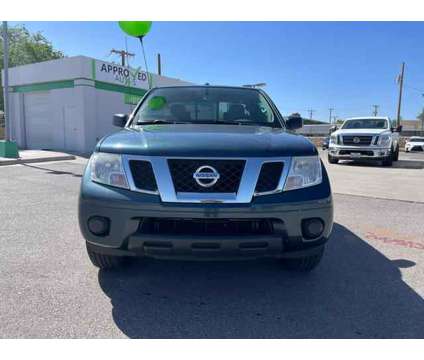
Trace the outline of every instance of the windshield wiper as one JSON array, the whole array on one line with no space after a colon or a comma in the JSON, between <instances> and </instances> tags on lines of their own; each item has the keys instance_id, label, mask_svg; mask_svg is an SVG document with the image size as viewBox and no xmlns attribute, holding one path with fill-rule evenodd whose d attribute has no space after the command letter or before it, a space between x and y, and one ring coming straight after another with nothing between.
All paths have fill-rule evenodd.
<instances>
[{"instance_id":1,"label":"windshield wiper","mask_svg":"<svg viewBox=\"0 0 424 360\"><path fill-rule=\"evenodd\" d=\"M241 120L229 121L219 121L211 122L211 123L227 125L239 125L254 126L273 127L273 123L256 122L249 119L239 119Z\"/></svg>"},{"instance_id":2,"label":"windshield wiper","mask_svg":"<svg viewBox=\"0 0 424 360\"><path fill-rule=\"evenodd\" d=\"M150 121L141 121L136 123L136 125L144 125L161 124L186 124L187 122L170 121L164 120L154 120Z\"/></svg>"}]
</instances>

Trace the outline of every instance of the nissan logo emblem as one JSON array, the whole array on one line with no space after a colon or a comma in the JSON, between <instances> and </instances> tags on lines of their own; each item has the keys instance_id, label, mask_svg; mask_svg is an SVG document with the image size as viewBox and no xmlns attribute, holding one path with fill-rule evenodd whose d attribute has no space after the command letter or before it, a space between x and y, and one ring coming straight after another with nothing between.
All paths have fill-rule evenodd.
<instances>
[{"instance_id":1,"label":"nissan logo emblem","mask_svg":"<svg viewBox=\"0 0 424 360\"><path fill-rule=\"evenodd\" d=\"M353 140L354 143L356 144L360 143L360 138L358 137L354 137Z\"/></svg>"},{"instance_id":2,"label":"nissan logo emblem","mask_svg":"<svg viewBox=\"0 0 424 360\"><path fill-rule=\"evenodd\" d=\"M205 165L200 167L194 172L193 177L196 182L199 186L207 188L212 186L216 184L220 177L220 175L215 168L211 166Z\"/></svg>"}]
</instances>

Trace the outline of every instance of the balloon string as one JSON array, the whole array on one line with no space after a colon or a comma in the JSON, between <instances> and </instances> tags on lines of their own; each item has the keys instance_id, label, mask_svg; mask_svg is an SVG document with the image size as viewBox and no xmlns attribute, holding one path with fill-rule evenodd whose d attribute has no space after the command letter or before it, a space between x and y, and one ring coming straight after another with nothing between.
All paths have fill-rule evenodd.
<instances>
[{"instance_id":1,"label":"balloon string","mask_svg":"<svg viewBox=\"0 0 424 360\"><path fill-rule=\"evenodd\" d=\"M150 74L149 74L147 62L145 52L143 40L143 36L140 36L139 39L141 44L144 60L146 70L148 81L149 88L150 90L152 86L151 81Z\"/></svg>"}]
</instances>

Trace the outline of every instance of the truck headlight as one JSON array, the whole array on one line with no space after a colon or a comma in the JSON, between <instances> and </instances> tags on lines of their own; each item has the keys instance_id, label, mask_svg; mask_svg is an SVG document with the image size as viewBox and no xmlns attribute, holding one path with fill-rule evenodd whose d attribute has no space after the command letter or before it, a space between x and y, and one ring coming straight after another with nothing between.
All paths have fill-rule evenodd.
<instances>
[{"instance_id":1,"label":"truck headlight","mask_svg":"<svg viewBox=\"0 0 424 360\"><path fill-rule=\"evenodd\" d=\"M91 179L92 181L108 185L127 189L129 188L127 180L125 173L123 169L121 156L117 154L103 153L94 153L90 159L91 173Z\"/></svg>"},{"instance_id":2,"label":"truck headlight","mask_svg":"<svg viewBox=\"0 0 424 360\"><path fill-rule=\"evenodd\" d=\"M386 147L390 146L391 142L391 136L389 135L381 135L379 139L379 145L382 146L388 146Z\"/></svg>"},{"instance_id":3,"label":"truck headlight","mask_svg":"<svg viewBox=\"0 0 424 360\"><path fill-rule=\"evenodd\" d=\"M285 191L308 187L320 184L322 181L322 173L321 164L319 156L302 156L300 157L293 157L292 160L291 165L286 181L284 189Z\"/></svg>"},{"instance_id":4,"label":"truck headlight","mask_svg":"<svg viewBox=\"0 0 424 360\"><path fill-rule=\"evenodd\" d=\"M331 135L330 138L329 144L337 144L338 142L338 137L335 135Z\"/></svg>"}]
</instances>

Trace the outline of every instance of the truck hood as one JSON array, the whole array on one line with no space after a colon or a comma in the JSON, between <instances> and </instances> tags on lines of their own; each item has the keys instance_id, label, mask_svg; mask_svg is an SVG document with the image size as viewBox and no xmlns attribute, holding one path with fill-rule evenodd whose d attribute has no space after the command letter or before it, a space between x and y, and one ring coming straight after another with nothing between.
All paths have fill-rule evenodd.
<instances>
[{"instance_id":1,"label":"truck hood","mask_svg":"<svg viewBox=\"0 0 424 360\"><path fill-rule=\"evenodd\" d=\"M351 135L349 134L356 135L380 135L384 133L392 134L390 133L392 132L388 129L340 129L332 133L332 135Z\"/></svg>"},{"instance_id":2,"label":"truck hood","mask_svg":"<svg viewBox=\"0 0 424 360\"><path fill-rule=\"evenodd\" d=\"M314 155L318 154L314 145L308 140L302 136L290 133L282 129L254 126L202 124L191 125L183 124L162 125L149 125L139 129L124 129L108 136L101 140L96 148L97 151L114 153L149 156L220 157L246 157L301 156Z\"/></svg>"}]
</instances>

